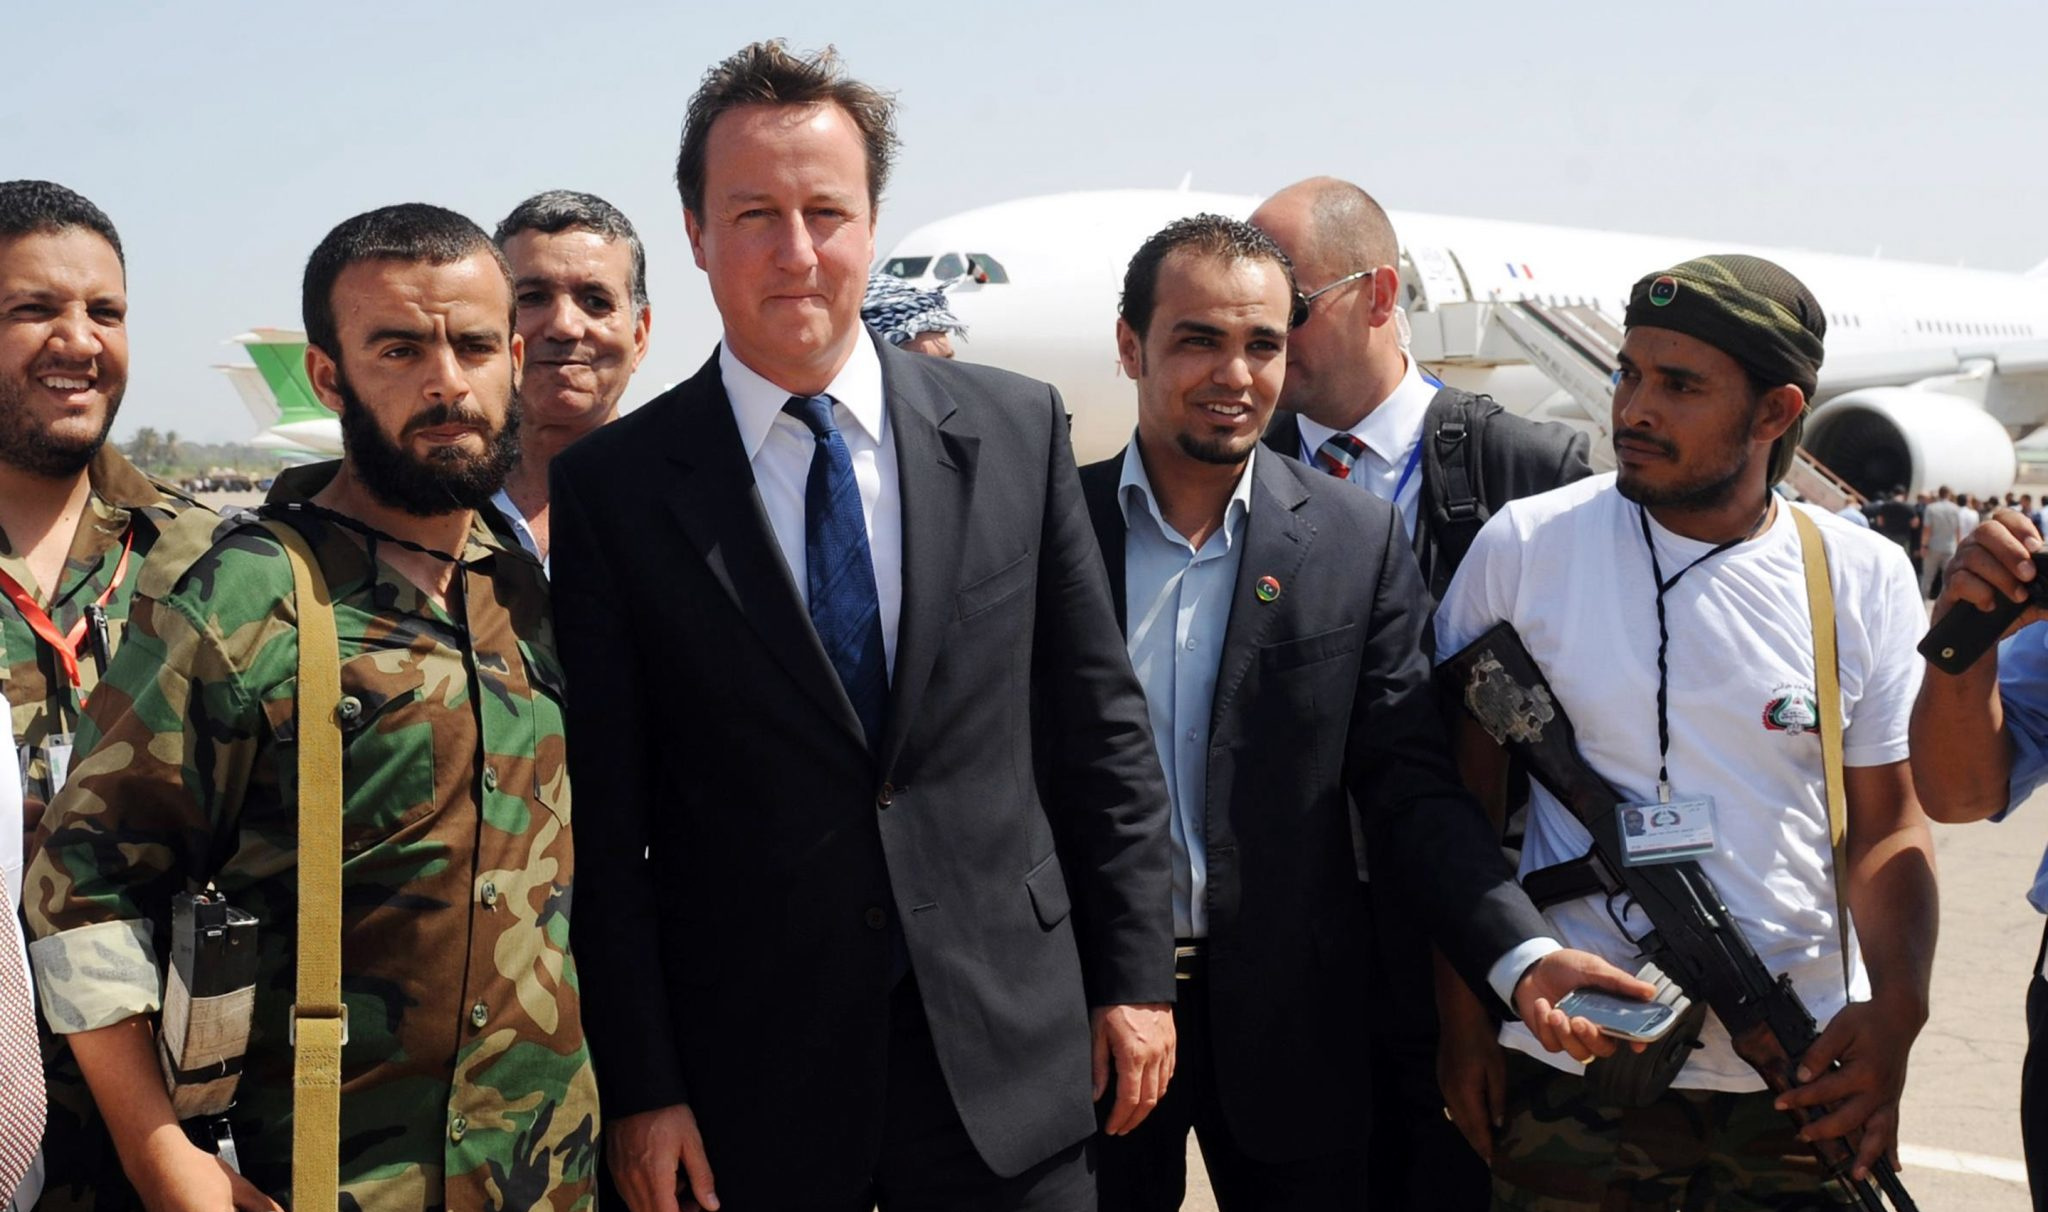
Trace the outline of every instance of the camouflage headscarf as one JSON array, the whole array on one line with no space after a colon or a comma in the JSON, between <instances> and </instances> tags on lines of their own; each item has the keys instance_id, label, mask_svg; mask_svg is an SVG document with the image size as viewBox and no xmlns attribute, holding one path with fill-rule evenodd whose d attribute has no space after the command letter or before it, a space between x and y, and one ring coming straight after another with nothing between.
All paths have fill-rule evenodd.
<instances>
[{"instance_id":1,"label":"camouflage headscarf","mask_svg":"<svg viewBox=\"0 0 2048 1212\"><path fill-rule=\"evenodd\" d=\"M1693 336L1729 354L1759 381L1774 386L1788 383L1800 388L1810 407L1822 361L1826 319L1818 300L1804 284L1776 263L1749 255L1721 254L1693 259L1666 270L1646 275L1634 284L1625 316L1625 327L1661 327ZM1804 411L1772 448L1769 471L1773 485L1786 475L1803 434Z\"/></svg>"}]
</instances>

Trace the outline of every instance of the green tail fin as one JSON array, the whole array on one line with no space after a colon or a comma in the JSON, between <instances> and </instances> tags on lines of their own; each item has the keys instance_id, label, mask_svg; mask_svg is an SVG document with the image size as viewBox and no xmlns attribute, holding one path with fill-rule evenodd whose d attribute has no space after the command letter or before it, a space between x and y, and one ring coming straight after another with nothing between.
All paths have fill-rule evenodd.
<instances>
[{"instance_id":1,"label":"green tail fin","mask_svg":"<svg viewBox=\"0 0 2048 1212\"><path fill-rule=\"evenodd\" d=\"M285 425L305 421L330 419L334 415L322 405L314 394L304 368L306 341L295 340L249 342L245 344L246 352L272 391L280 411L276 424Z\"/></svg>"}]
</instances>

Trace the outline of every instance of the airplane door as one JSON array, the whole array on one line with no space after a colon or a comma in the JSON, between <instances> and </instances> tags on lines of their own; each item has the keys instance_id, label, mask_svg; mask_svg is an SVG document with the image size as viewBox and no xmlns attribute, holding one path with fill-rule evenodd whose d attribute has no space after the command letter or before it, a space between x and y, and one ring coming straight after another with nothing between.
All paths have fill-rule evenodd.
<instances>
[{"instance_id":1,"label":"airplane door","mask_svg":"<svg viewBox=\"0 0 2048 1212\"><path fill-rule=\"evenodd\" d=\"M1449 304L1470 301L1472 297L1466 277L1453 251L1443 246L1411 246L1403 251L1401 267L1403 305L1412 310L1429 310Z\"/></svg>"}]
</instances>

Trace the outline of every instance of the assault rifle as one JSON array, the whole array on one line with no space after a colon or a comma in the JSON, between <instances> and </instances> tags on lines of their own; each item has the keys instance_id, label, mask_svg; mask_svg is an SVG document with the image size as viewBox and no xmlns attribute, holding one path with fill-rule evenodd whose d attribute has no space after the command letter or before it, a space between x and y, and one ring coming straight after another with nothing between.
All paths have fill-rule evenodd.
<instances>
[{"instance_id":1,"label":"assault rifle","mask_svg":"<svg viewBox=\"0 0 2048 1212\"><path fill-rule=\"evenodd\" d=\"M1536 664L1511 626L1502 622L1439 667L1446 694L1454 696L1494 739L1524 761L1532 775L1582 822L1596 841L1585 862L1588 890L1608 893L1610 914L1641 951L1693 998L1705 1001L1729 1032L1737 1054L1762 1077L1774 1095L1793 1088L1798 1060L1818 1038L1819 1027L1787 977L1773 977L1740 930L1705 871L1693 860L1636 866L1620 863L1609 852L1619 838L1617 814L1625 800L1580 756L1573 729ZM1898 1212L1918 1212L1887 1158L1879 1158L1865 1180L1852 1178L1853 1151L1848 1141L1833 1139L1810 1145L1828 1172L1850 1190L1865 1212L1885 1212L1887 1195ZM1627 923L1639 908L1648 928L1636 936ZM1786 1113L1802 1127L1816 1116L1797 1107Z\"/></svg>"}]
</instances>

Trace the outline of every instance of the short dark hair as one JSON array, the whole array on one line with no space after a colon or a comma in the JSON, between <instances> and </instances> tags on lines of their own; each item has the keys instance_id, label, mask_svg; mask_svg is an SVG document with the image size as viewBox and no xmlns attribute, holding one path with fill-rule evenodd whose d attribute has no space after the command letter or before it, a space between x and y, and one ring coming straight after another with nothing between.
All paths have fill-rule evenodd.
<instances>
[{"instance_id":1,"label":"short dark hair","mask_svg":"<svg viewBox=\"0 0 2048 1212\"><path fill-rule=\"evenodd\" d=\"M337 277L350 265L372 261L393 261L445 265L487 251L503 273L509 298L512 294L512 274L501 250L473 221L454 211L424 203L406 203L376 209L345 220L328 233L309 258L302 283L302 315L309 342L339 362L341 358L332 294Z\"/></svg>"},{"instance_id":2,"label":"short dark hair","mask_svg":"<svg viewBox=\"0 0 2048 1212\"><path fill-rule=\"evenodd\" d=\"M1307 308L1300 295L1291 261L1267 233L1244 221L1208 212L1176 220L1146 240L1128 264L1119 305L1119 314L1141 338L1146 335L1156 304L1156 293L1161 263L1171 254L1181 252L1230 260L1265 260L1277 264L1283 271L1291 300L1289 328L1297 326L1306 318Z\"/></svg>"},{"instance_id":3,"label":"short dark hair","mask_svg":"<svg viewBox=\"0 0 2048 1212\"><path fill-rule=\"evenodd\" d=\"M49 181L24 179L0 182L0 239L10 239L24 235L57 233L70 229L86 229L102 237L112 247L125 272L125 255L118 233L108 216L89 200L69 188Z\"/></svg>"},{"instance_id":4,"label":"short dark hair","mask_svg":"<svg viewBox=\"0 0 2048 1212\"><path fill-rule=\"evenodd\" d=\"M878 211L897 148L893 98L847 75L834 46L804 56L791 52L782 39L752 43L710 69L688 104L676 170L676 181L684 209L701 218L703 211L708 137L715 120L731 110L752 105L788 106L835 104L847 113L857 128L865 146L870 207Z\"/></svg>"},{"instance_id":5,"label":"short dark hair","mask_svg":"<svg viewBox=\"0 0 2048 1212\"><path fill-rule=\"evenodd\" d=\"M502 250L513 236L529 231L553 235L569 229L587 230L612 243L624 241L630 250L632 265L630 290L636 309L650 306L646 278L646 257L643 243L628 218L609 202L593 194L567 190L549 190L531 196L519 204L498 225L492 237Z\"/></svg>"}]
</instances>

